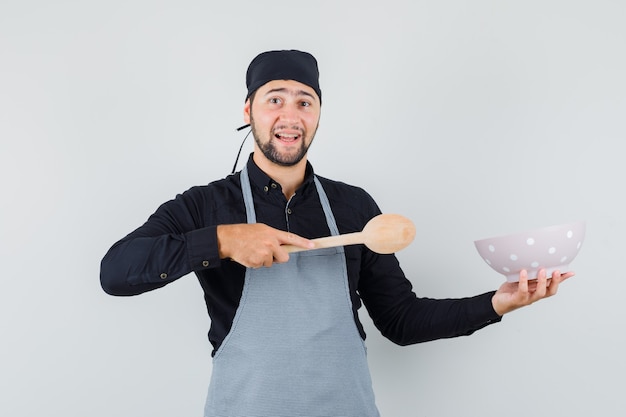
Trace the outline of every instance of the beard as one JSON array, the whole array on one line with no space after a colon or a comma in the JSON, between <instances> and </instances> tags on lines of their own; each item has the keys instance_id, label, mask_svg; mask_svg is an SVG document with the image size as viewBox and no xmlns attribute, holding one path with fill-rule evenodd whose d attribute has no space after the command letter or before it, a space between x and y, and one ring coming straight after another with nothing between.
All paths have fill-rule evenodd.
<instances>
[{"instance_id":1,"label":"beard","mask_svg":"<svg viewBox=\"0 0 626 417\"><path fill-rule=\"evenodd\" d=\"M271 132L265 142L262 143L261 136L257 130L255 124L254 119L251 114L250 120L251 130L256 143L265 157L272 162L278 165L287 167L297 165L306 155L315 135L315 130L313 133L308 144L303 131L299 129L301 133L300 144L296 151L291 153L282 153L276 148L275 140L277 140Z\"/></svg>"}]
</instances>

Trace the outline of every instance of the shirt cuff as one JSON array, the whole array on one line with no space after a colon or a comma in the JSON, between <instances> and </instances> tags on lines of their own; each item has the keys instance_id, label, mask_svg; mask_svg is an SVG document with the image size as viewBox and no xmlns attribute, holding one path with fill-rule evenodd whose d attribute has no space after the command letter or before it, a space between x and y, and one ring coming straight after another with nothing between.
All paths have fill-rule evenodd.
<instances>
[{"instance_id":1,"label":"shirt cuff","mask_svg":"<svg viewBox=\"0 0 626 417\"><path fill-rule=\"evenodd\" d=\"M220 262L217 238L217 226L209 226L186 233L187 248L191 270L196 271L213 268L219 266Z\"/></svg>"},{"instance_id":2,"label":"shirt cuff","mask_svg":"<svg viewBox=\"0 0 626 417\"><path fill-rule=\"evenodd\" d=\"M478 330L491 324L497 323L502 320L502 316L498 315L495 311L491 300L495 293L495 291L491 291L474 297L476 302L472 304L470 315L475 326L473 330Z\"/></svg>"}]
</instances>

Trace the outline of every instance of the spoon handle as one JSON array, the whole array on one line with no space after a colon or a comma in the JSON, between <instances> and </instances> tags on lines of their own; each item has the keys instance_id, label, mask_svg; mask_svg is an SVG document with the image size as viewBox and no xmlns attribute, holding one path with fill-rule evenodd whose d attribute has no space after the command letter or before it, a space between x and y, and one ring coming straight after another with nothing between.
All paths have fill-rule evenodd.
<instances>
[{"instance_id":1,"label":"spoon handle","mask_svg":"<svg viewBox=\"0 0 626 417\"><path fill-rule=\"evenodd\" d=\"M365 243L364 242L364 236L363 232L354 232L351 233L314 239L312 239L315 245L313 249L308 249L292 245L281 245L288 253L325 248Z\"/></svg>"}]
</instances>

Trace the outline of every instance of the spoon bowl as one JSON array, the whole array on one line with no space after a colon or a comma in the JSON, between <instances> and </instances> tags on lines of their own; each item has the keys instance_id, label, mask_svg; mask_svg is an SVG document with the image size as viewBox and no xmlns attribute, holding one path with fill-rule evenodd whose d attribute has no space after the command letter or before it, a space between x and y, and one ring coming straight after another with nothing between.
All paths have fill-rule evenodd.
<instances>
[{"instance_id":1,"label":"spoon bowl","mask_svg":"<svg viewBox=\"0 0 626 417\"><path fill-rule=\"evenodd\" d=\"M408 218L397 214L381 214L372 218L365 226L361 232L357 232L320 238L311 240L315 243L314 249L325 248L358 244L363 244L374 252L381 254L391 254L407 247L414 239L416 232L414 225ZM282 246L289 252L303 251L307 249L291 245Z\"/></svg>"}]
</instances>

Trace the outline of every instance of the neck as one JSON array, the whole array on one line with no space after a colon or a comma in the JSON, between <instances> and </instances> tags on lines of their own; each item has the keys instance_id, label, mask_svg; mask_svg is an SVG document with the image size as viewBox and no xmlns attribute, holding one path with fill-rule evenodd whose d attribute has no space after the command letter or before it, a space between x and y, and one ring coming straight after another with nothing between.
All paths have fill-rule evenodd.
<instances>
[{"instance_id":1,"label":"neck","mask_svg":"<svg viewBox=\"0 0 626 417\"><path fill-rule=\"evenodd\" d=\"M259 151L255 150L253 157L253 159L257 166L270 177L279 183L285 196L288 200L294 195L296 190L301 186L304 181L307 160L304 158L294 166L282 166L270 161Z\"/></svg>"}]
</instances>

